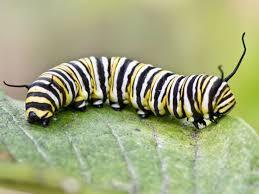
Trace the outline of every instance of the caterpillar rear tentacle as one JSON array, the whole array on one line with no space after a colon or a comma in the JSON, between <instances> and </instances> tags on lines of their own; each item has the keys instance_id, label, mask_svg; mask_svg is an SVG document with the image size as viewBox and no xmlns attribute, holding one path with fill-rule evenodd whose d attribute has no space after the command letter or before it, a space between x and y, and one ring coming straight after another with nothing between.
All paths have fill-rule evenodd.
<instances>
[{"instance_id":1,"label":"caterpillar rear tentacle","mask_svg":"<svg viewBox=\"0 0 259 194\"><path fill-rule=\"evenodd\" d=\"M61 64L40 75L38 79L29 85L12 85L4 82L5 85L12 87L26 87L28 91L25 104L27 122L34 123L40 122L42 126L46 127L53 116L60 108L70 106L79 111L85 111L88 103L96 107L100 108L108 101L112 108L116 110L122 110L127 104L131 104L137 111L137 113L141 118L145 118L152 114L159 116L168 113L180 120L185 118L197 128L202 128L210 124L211 122L216 123L218 119L229 112L234 106L236 102L227 82L237 71L246 53L246 49L243 32L242 39L244 49L243 53L238 63L233 71L225 78L221 66L218 67L221 73L221 77L205 75L196 75L184 76L168 71L124 57L94 57L84 58L66 63Z\"/></svg>"}]
</instances>

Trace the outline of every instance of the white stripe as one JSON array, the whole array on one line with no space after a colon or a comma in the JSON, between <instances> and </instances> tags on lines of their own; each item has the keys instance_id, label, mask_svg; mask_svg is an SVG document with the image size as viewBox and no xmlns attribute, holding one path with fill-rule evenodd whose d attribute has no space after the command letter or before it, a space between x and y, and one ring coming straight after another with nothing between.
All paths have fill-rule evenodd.
<instances>
[{"instance_id":1,"label":"white stripe","mask_svg":"<svg viewBox=\"0 0 259 194\"><path fill-rule=\"evenodd\" d=\"M59 102L57 98L51 91L47 90L44 88L40 86L33 86L33 87L29 89L33 90L33 92L39 91L39 92L47 94L49 96L50 96L51 99L53 99L57 107L59 107Z\"/></svg>"},{"instance_id":2,"label":"white stripe","mask_svg":"<svg viewBox=\"0 0 259 194\"><path fill-rule=\"evenodd\" d=\"M82 92L83 93L85 100L88 96L88 93L87 95L86 90L81 76L77 70L74 66L68 63L65 63L65 65L71 68L76 75L76 76L80 83L80 88L81 86Z\"/></svg>"},{"instance_id":3,"label":"white stripe","mask_svg":"<svg viewBox=\"0 0 259 194\"><path fill-rule=\"evenodd\" d=\"M232 95L232 96L224 101L218 106L217 105L217 110L223 107L227 104L232 100L234 99L234 95Z\"/></svg>"},{"instance_id":4,"label":"white stripe","mask_svg":"<svg viewBox=\"0 0 259 194\"><path fill-rule=\"evenodd\" d=\"M133 108L134 107L138 108L139 107L137 103L137 96L136 92L137 86L138 81L141 75L147 68L151 66L152 65L147 64L149 65L145 65L140 68L135 77L134 84L133 82L133 87L131 91L133 93L132 96L133 98L131 99L132 101Z\"/></svg>"},{"instance_id":5,"label":"white stripe","mask_svg":"<svg viewBox=\"0 0 259 194\"><path fill-rule=\"evenodd\" d=\"M204 75L201 75L197 76L193 84L192 91L192 96L194 103L193 101L194 105L193 104L194 108L196 108L197 105L197 109L199 109L199 104L198 106L199 103L197 99L196 101L195 94L199 91L196 91L200 89L198 88L197 87L197 86L199 82L199 81L203 76ZM196 105L195 107L195 103Z\"/></svg>"},{"instance_id":6,"label":"white stripe","mask_svg":"<svg viewBox=\"0 0 259 194\"><path fill-rule=\"evenodd\" d=\"M166 91L165 91L168 87L169 82L177 76L176 74L172 75L169 75L171 76L167 77L166 81L164 83L158 98L158 104L162 103L162 98L164 94ZM164 106L162 111L163 111L162 113L161 111L160 113L159 105L158 107L159 111L160 114L164 114L164 113L164 109L166 106L166 105L165 103L165 107Z\"/></svg>"},{"instance_id":7,"label":"white stripe","mask_svg":"<svg viewBox=\"0 0 259 194\"><path fill-rule=\"evenodd\" d=\"M70 77L70 73L69 75L65 70L61 69L57 69L55 70L60 70L62 73L63 71L63 73L67 78L68 79L71 81L75 92L75 97L77 95L76 92L77 88L75 84L75 80L73 79L72 74ZM60 64L65 66L67 64ZM57 67L59 67L58 65Z\"/></svg>"},{"instance_id":8,"label":"white stripe","mask_svg":"<svg viewBox=\"0 0 259 194\"><path fill-rule=\"evenodd\" d=\"M66 106L67 105L72 101L73 97L71 89L69 84L62 76L55 72L48 72L56 76L62 80L63 80L63 81L68 89L68 91L70 98L70 102L69 100L67 104L65 101ZM67 100L69 99L67 98L66 98Z\"/></svg>"},{"instance_id":9,"label":"white stripe","mask_svg":"<svg viewBox=\"0 0 259 194\"><path fill-rule=\"evenodd\" d=\"M162 71L156 75L153 79L154 81L155 79L155 84L154 84L152 89L151 87L151 93L152 91L151 96L149 101L149 105L152 111L155 113L154 108L154 98L156 90L157 85L160 80L165 74L169 72L170 71ZM151 86L153 84L152 82ZM157 77L159 78L156 78Z\"/></svg>"},{"instance_id":10,"label":"white stripe","mask_svg":"<svg viewBox=\"0 0 259 194\"><path fill-rule=\"evenodd\" d=\"M140 93L141 104L146 108L149 110L148 106L147 108L145 103L144 100L145 95L144 97L145 94L145 91L148 86L148 82L154 74L158 72L158 71L162 69L160 68L155 68L151 70L150 70L147 75L145 79L144 78L144 82Z\"/></svg>"},{"instance_id":11,"label":"white stripe","mask_svg":"<svg viewBox=\"0 0 259 194\"><path fill-rule=\"evenodd\" d=\"M128 97L127 92L127 88L126 88L128 81L129 83L128 77L133 68L140 62L133 60L135 61L133 61L129 63L125 73L124 75L124 79L122 81L122 86L121 88L123 100L124 100L128 101L129 100L125 98ZM130 77L129 79L131 79Z\"/></svg>"},{"instance_id":12,"label":"white stripe","mask_svg":"<svg viewBox=\"0 0 259 194\"><path fill-rule=\"evenodd\" d=\"M90 92L89 97L90 95L91 94L93 89L92 90L91 82L91 78L89 74L86 69L88 68L80 62L78 61L71 61L78 66L83 72L87 79L89 84L89 88Z\"/></svg>"},{"instance_id":13,"label":"white stripe","mask_svg":"<svg viewBox=\"0 0 259 194\"><path fill-rule=\"evenodd\" d=\"M187 77L185 77L180 81L177 93L177 106L176 110L179 116L182 116L183 112L182 107L181 105L180 107L180 103L181 91L182 85L183 85ZM182 114L180 114L180 110L181 112Z\"/></svg>"},{"instance_id":14,"label":"white stripe","mask_svg":"<svg viewBox=\"0 0 259 194\"><path fill-rule=\"evenodd\" d=\"M116 99L113 99L117 102L118 101L117 86L118 75L121 68L125 62L126 58L124 57L122 58L121 59L120 57L119 62L116 67L115 72L113 76L114 76L112 89L114 98Z\"/></svg>"},{"instance_id":15,"label":"white stripe","mask_svg":"<svg viewBox=\"0 0 259 194\"><path fill-rule=\"evenodd\" d=\"M190 117L193 115L191 108L191 105L188 97L187 90L189 83L191 80L195 75L192 75L188 77L186 82L185 84L184 93L183 91L184 103L184 110L188 119Z\"/></svg>"},{"instance_id":16,"label":"white stripe","mask_svg":"<svg viewBox=\"0 0 259 194\"><path fill-rule=\"evenodd\" d=\"M227 85L227 83L225 82L223 82L220 87L219 87L215 96L213 100L213 103L218 103L216 102L215 102L218 97L218 96L222 94L222 91L223 87Z\"/></svg>"},{"instance_id":17,"label":"white stripe","mask_svg":"<svg viewBox=\"0 0 259 194\"><path fill-rule=\"evenodd\" d=\"M210 79L210 80L204 93L203 98L202 105L203 113L205 116L208 112L209 100L209 93L211 89L211 88L218 78L219 77L214 76L211 80L211 77L206 78L209 79Z\"/></svg>"},{"instance_id":18,"label":"white stripe","mask_svg":"<svg viewBox=\"0 0 259 194\"><path fill-rule=\"evenodd\" d=\"M169 101L169 104L168 109L172 116L173 114L174 116L173 106L173 102L174 98L177 98L177 93L175 97L174 89L177 82L182 76L181 75L177 75L177 76L174 80L172 86L171 84L170 94L169 94L171 98L170 97L171 101Z\"/></svg>"},{"instance_id":19,"label":"white stripe","mask_svg":"<svg viewBox=\"0 0 259 194\"><path fill-rule=\"evenodd\" d=\"M51 84L50 87L52 87L58 94L61 101L61 105L63 101L63 94L60 92L58 88L55 88L57 87L53 84ZM52 82L50 82L46 80L37 80L32 83L42 83L48 85L51 83ZM45 79L45 76L44 77Z\"/></svg>"},{"instance_id":20,"label":"white stripe","mask_svg":"<svg viewBox=\"0 0 259 194\"><path fill-rule=\"evenodd\" d=\"M109 85L108 81L109 77L109 71L108 73L109 67L108 59L109 58L105 57L100 58L102 59L102 63L104 67L104 71L105 81L105 85L107 94L108 96L109 89Z\"/></svg>"},{"instance_id":21,"label":"white stripe","mask_svg":"<svg viewBox=\"0 0 259 194\"><path fill-rule=\"evenodd\" d=\"M103 93L101 89L99 76L98 72L97 59L95 57L91 56L90 59L93 65L95 79L96 87L96 94L99 98L103 99Z\"/></svg>"}]
</instances>

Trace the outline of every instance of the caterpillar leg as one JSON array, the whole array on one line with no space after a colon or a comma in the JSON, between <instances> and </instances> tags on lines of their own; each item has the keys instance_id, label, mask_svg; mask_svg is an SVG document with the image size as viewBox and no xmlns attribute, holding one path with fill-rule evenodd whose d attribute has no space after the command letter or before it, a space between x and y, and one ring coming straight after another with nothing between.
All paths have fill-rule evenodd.
<instances>
[{"instance_id":1,"label":"caterpillar leg","mask_svg":"<svg viewBox=\"0 0 259 194\"><path fill-rule=\"evenodd\" d=\"M206 127L207 125L207 124L203 118L202 117L200 118L194 118L193 125L194 125L196 129L200 129Z\"/></svg>"},{"instance_id":2,"label":"caterpillar leg","mask_svg":"<svg viewBox=\"0 0 259 194\"><path fill-rule=\"evenodd\" d=\"M78 95L72 104L71 107L75 110L81 111L85 111L86 109L86 107L88 103L87 103L85 98L84 97L79 95L79 97Z\"/></svg>"},{"instance_id":3,"label":"caterpillar leg","mask_svg":"<svg viewBox=\"0 0 259 194\"><path fill-rule=\"evenodd\" d=\"M110 103L110 106L116 111L121 111L125 106L126 105L121 105L118 103Z\"/></svg>"},{"instance_id":4,"label":"caterpillar leg","mask_svg":"<svg viewBox=\"0 0 259 194\"><path fill-rule=\"evenodd\" d=\"M139 109L138 108L137 113L140 118L147 118L153 113L151 111L145 110L144 111Z\"/></svg>"},{"instance_id":5,"label":"caterpillar leg","mask_svg":"<svg viewBox=\"0 0 259 194\"><path fill-rule=\"evenodd\" d=\"M86 101L82 100L80 101L74 102L71 106L74 110L81 111L85 111L86 109L87 104Z\"/></svg>"},{"instance_id":6,"label":"caterpillar leg","mask_svg":"<svg viewBox=\"0 0 259 194\"><path fill-rule=\"evenodd\" d=\"M96 107L97 108L102 108L103 106L103 100L101 99L93 99L91 102L92 106Z\"/></svg>"}]
</instances>

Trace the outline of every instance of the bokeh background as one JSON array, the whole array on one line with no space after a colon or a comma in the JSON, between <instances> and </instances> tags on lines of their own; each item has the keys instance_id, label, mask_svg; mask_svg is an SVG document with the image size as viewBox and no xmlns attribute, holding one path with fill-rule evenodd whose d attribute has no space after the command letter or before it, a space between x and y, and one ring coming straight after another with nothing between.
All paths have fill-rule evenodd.
<instances>
[{"instance_id":1,"label":"bokeh background","mask_svg":"<svg viewBox=\"0 0 259 194\"><path fill-rule=\"evenodd\" d=\"M259 1L251 0L220 0L216 1L194 0L113 0L106 1L94 0L75 0L71 1L61 0L46 0L42 1L26 0L0 0L0 78L11 83L31 83L39 74L60 63L90 55L125 56L147 63L151 63L182 74L205 73L219 75L217 66L222 64L226 74L230 73L235 66L242 52L241 36L242 32L246 31L247 54L241 67L237 74L229 83L237 99L238 104L231 114L242 117L255 128L259 129L259 63ZM0 87L4 89L9 96L19 99L24 100L26 91L24 89L6 88L1 83Z\"/></svg>"}]
</instances>

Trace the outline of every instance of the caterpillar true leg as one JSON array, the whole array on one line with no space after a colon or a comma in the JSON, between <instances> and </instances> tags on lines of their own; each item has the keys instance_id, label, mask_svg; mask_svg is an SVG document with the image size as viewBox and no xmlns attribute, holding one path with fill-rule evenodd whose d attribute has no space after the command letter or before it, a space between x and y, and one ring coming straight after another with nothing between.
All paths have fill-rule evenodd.
<instances>
[{"instance_id":1,"label":"caterpillar true leg","mask_svg":"<svg viewBox=\"0 0 259 194\"><path fill-rule=\"evenodd\" d=\"M81 101L74 102L71 107L76 110L81 111L85 111L87 107L86 108L86 104L85 100L81 100Z\"/></svg>"},{"instance_id":2,"label":"caterpillar true leg","mask_svg":"<svg viewBox=\"0 0 259 194\"><path fill-rule=\"evenodd\" d=\"M125 106L126 105L121 105L118 103L110 103L110 106L116 111L121 111Z\"/></svg>"},{"instance_id":3,"label":"caterpillar true leg","mask_svg":"<svg viewBox=\"0 0 259 194\"><path fill-rule=\"evenodd\" d=\"M137 112L138 116L141 118L147 118L153 113L150 111L146 110L142 110L138 109Z\"/></svg>"}]
</instances>

